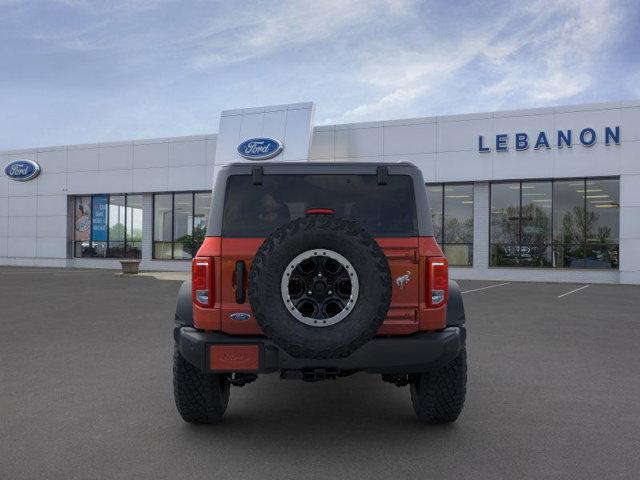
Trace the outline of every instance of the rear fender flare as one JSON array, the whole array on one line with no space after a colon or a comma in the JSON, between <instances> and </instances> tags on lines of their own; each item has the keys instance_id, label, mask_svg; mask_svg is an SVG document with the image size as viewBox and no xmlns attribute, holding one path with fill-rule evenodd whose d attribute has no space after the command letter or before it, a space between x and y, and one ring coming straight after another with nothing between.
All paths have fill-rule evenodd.
<instances>
[{"instance_id":1,"label":"rear fender flare","mask_svg":"<svg viewBox=\"0 0 640 480\"><path fill-rule=\"evenodd\" d=\"M447 326L460 326L464 325L466 320L461 290L456 281L450 280L449 283L448 300L446 312L446 316Z\"/></svg>"},{"instance_id":2,"label":"rear fender flare","mask_svg":"<svg viewBox=\"0 0 640 480\"><path fill-rule=\"evenodd\" d=\"M186 326L193 327L193 309L191 285L191 281L184 281L179 290L177 298L175 317L176 326L181 327Z\"/></svg>"}]
</instances>

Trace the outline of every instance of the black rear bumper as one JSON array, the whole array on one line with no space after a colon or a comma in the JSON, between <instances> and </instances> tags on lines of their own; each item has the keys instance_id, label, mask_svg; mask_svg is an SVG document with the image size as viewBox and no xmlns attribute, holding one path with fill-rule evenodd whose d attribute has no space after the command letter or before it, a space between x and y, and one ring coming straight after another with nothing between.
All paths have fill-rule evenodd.
<instances>
[{"instance_id":1,"label":"black rear bumper","mask_svg":"<svg viewBox=\"0 0 640 480\"><path fill-rule=\"evenodd\" d=\"M346 371L364 371L372 373L384 373L399 374L431 371L436 370L447 364L457 356L465 340L466 332L464 326L447 328L437 332L423 332L405 336L376 337L345 358L335 359L314 359L294 358L266 337L252 337L232 336L221 333L205 332L189 327L175 327L174 335L179 351L184 358L203 372L211 372L209 354L211 345L259 345L259 367L254 373L267 373L287 371L301 371L324 370L337 372Z\"/></svg>"}]
</instances>

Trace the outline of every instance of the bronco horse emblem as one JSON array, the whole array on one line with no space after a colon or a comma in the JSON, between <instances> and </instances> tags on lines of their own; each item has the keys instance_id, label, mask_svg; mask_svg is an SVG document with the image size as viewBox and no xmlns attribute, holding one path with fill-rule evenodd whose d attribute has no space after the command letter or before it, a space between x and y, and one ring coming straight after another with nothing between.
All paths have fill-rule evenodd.
<instances>
[{"instance_id":1,"label":"bronco horse emblem","mask_svg":"<svg viewBox=\"0 0 640 480\"><path fill-rule=\"evenodd\" d=\"M403 275L398 276L395 280L396 285L401 289L403 289L406 284L410 281L411 277L411 271L407 270Z\"/></svg>"}]
</instances>

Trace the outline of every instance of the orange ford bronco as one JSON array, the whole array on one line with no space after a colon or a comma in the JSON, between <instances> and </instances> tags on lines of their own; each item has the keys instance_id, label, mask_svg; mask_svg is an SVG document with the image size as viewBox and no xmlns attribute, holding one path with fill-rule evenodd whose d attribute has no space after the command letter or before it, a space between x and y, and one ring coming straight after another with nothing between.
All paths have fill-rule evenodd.
<instances>
[{"instance_id":1,"label":"orange ford bronco","mask_svg":"<svg viewBox=\"0 0 640 480\"><path fill-rule=\"evenodd\" d=\"M192 280L180 289L175 318L174 391L177 408L186 422L209 423L220 421L227 407L231 386L243 386L257 379L260 374L279 373L281 378L311 381L341 377L358 372L381 374L382 380L410 388L412 405L419 419L430 424L454 422L463 408L466 386L465 316L459 286L448 278L448 263L434 238L425 185L420 169L409 163L241 163L222 168L215 181L207 236L192 263Z\"/></svg>"}]
</instances>

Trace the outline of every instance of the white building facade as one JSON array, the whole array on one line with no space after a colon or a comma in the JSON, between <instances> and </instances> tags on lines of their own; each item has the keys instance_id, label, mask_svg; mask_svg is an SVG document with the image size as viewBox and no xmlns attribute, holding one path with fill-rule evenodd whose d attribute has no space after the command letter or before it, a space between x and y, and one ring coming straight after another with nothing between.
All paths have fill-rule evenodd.
<instances>
[{"instance_id":1,"label":"white building facade","mask_svg":"<svg viewBox=\"0 0 640 480\"><path fill-rule=\"evenodd\" d=\"M7 166L0 177L0 265L119 268L118 258L141 258L143 270L189 270L190 260L205 232L212 183L218 167L236 161L251 161L240 156L236 147L250 138L270 138L281 142L284 150L269 161L341 161L412 162L422 169L427 185L435 230L451 262L453 278L588 282L640 284L640 100L525 110L431 117L336 125L313 126L314 104L306 103L223 111L218 134L29 149L0 152L0 165ZM25 161L40 168L38 176L24 181Z\"/></svg>"}]
</instances>

